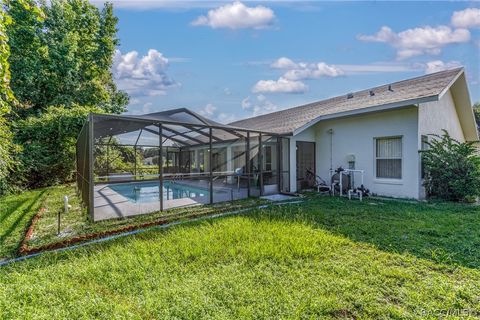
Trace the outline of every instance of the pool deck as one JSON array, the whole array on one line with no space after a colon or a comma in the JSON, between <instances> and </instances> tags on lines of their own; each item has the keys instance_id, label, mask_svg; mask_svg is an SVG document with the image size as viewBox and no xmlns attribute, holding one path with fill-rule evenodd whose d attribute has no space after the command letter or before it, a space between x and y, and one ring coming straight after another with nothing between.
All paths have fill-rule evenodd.
<instances>
[{"instance_id":1,"label":"pool deck","mask_svg":"<svg viewBox=\"0 0 480 320\"><path fill-rule=\"evenodd\" d=\"M97 221L141 215L156 212L160 210L160 205L159 201L145 202L134 202L108 187L108 183L94 186L94 220ZM214 184L214 190L213 199L214 203L228 201L240 199L247 198L247 188L232 186L227 187L222 183L218 182ZM164 199L164 211L173 208L193 206L209 203L210 199L208 195L191 198L169 199ZM208 182L196 180L184 180L176 182L180 185L185 185L191 187L200 188L208 191ZM255 193L255 190L251 190L251 192Z\"/></svg>"}]
</instances>

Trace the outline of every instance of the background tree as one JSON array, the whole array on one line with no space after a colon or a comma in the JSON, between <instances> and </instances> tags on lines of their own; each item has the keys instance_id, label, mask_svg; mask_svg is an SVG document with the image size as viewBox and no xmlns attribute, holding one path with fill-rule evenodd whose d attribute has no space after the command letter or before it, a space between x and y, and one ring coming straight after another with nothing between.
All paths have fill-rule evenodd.
<instances>
[{"instance_id":1,"label":"background tree","mask_svg":"<svg viewBox=\"0 0 480 320\"><path fill-rule=\"evenodd\" d=\"M0 194L5 193L9 188L7 178L13 169L14 159L13 161L14 152L18 151L18 146L13 143L13 135L10 129L10 122L8 118L12 110L12 106L18 105L17 101L11 88L11 77L9 60L11 51L9 41L7 34L7 27L12 24L12 20L6 9L9 2L2 1L0 11ZM40 22L43 18L43 13L36 7L31 7L26 0L17 0L17 6L22 7L24 11L30 13Z\"/></svg>"},{"instance_id":2,"label":"background tree","mask_svg":"<svg viewBox=\"0 0 480 320\"><path fill-rule=\"evenodd\" d=\"M5 180L12 165L12 159L11 155L13 147L12 140L12 136L6 117L10 113L11 109L10 105L14 100L13 92L10 88L10 74L8 60L10 53L10 49L8 43L8 39L6 35L6 25L10 23L11 21L10 17L2 10L0 10L0 193L1 195L6 187Z\"/></svg>"},{"instance_id":3,"label":"background tree","mask_svg":"<svg viewBox=\"0 0 480 320\"><path fill-rule=\"evenodd\" d=\"M10 181L10 183L25 188L41 187L73 180L73 173L75 169L75 161L76 139L87 117L90 112L100 112L101 110L97 108L77 106L72 106L72 108L56 107L49 107L39 116L33 115L16 122L13 129L15 134L15 142L23 146L17 157L19 165L15 174L15 181Z\"/></svg>"},{"instance_id":4,"label":"background tree","mask_svg":"<svg viewBox=\"0 0 480 320\"><path fill-rule=\"evenodd\" d=\"M0 194L8 187L33 187L46 186L71 180L75 161L75 144L77 136L89 112L120 113L124 111L128 101L128 95L116 88L111 71L115 49L118 44L116 24L118 20L113 14L112 5L107 3L101 11L86 0L1 0L3 5L0 18L0 70L1 74L0 105ZM17 150L13 146L21 146ZM8 112L10 117L6 119Z\"/></svg>"},{"instance_id":5,"label":"background tree","mask_svg":"<svg viewBox=\"0 0 480 320\"><path fill-rule=\"evenodd\" d=\"M97 106L109 113L122 113L128 103L128 95L116 89L111 71L115 49L119 42L116 36L118 19L113 15L112 5L107 3L101 11L86 0L54 0L40 4L46 18L40 22L35 16L16 1L8 2L8 10L13 22L7 29L11 51L9 60L11 65L11 87L20 103L28 107L26 112L18 109L20 115L26 113L24 117L31 113L38 113L52 105L61 105L70 108L80 105ZM26 0L30 6L37 6L35 0Z\"/></svg>"},{"instance_id":6,"label":"background tree","mask_svg":"<svg viewBox=\"0 0 480 320\"><path fill-rule=\"evenodd\" d=\"M480 135L480 101L473 105L473 109L475 118L477 125L477 129Z\"/></svg>"}]
</instances>

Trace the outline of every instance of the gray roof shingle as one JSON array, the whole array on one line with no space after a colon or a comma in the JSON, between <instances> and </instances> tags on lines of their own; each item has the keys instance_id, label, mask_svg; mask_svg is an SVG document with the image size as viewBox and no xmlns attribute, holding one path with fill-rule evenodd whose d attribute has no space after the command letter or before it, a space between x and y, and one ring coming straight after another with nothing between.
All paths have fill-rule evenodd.
<instances>
[{"instance_id":1,"label":"gray roof shingle","mask_svg":"<svg viewBox=\"0 0 480 320\"><path fill-rule=\"evenodd\" d=\"M283 134L290 134L312 121L322 116L332 115L349 111L354 111L366 108L404 102L424 98L435 97L441 93L463 72L463 68L452 69L380 86L352 93L354 98L347 99L347 94L300 106L259 116L236 121L229 124L233 126L267 131L269 132ZM371 90L375 95L369 94Z\"/></svg>"}]
</instances>

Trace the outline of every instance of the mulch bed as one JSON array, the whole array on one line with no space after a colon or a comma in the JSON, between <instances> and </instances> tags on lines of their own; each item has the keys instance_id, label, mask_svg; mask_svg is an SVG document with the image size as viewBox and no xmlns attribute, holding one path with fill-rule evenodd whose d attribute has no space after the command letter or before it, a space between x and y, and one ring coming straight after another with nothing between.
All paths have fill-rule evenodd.
<instances>
[{"instance_id":1,"label":"mulch bed","mask_svg":"<svg viewBox=\"0 0 480 320\"><path fill-rule=\"evenodd\" d=\"M41 217L41 216L46 210L46 208L42 206L32 219L23 239L18 251L19 254L21 255L28 251L28 242L31 238L33 234L35 226L38 221Z\"/></svg>"}]
</instances>

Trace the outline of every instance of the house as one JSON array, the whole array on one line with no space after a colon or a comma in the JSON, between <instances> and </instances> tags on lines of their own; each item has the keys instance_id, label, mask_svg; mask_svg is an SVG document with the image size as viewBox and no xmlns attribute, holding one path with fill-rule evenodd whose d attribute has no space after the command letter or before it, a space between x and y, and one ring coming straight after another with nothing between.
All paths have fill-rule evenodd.
<instances>
[{"instance_id":1,"label":"house","mask_svg":"<svg viewBox=\"0 0 480 320\"><path fill-rule=\"evenodd\" d=\"M311 177L307 177L307 169L330 183L332 172L339 167L364 171L363 184L374 194L387 196L420 199L424 197L420 151L425 146L430 134L441 134L444 128L458 141L479 141L463 67L389 84L227 124L220 124L185 108L176 109L143 115L109 115L91 114L77 139L77 183L83 202L94 221L160 211L176 207L233 200L282 192L295 192L312 186ZM149 161L149 157L155 157L161 161ZM359 187L360 181L350 181Z\"/></svg>"},{"instance_id":2,"label":"house","mask_svg":"<svg viewBox=\"0 0 480 320\"><path fill-rule=\"evenodd\" d=\"M421 172L421 157L419 152L424 146L430 134L442 134L442 129L447 130L451 136L459 141L478 141L479 139L463 67L456 68L372 88L272 113L230 123L233 126L259 129L280 134L288 137L290 152L290 191L298 191L302 186L307 168L313 168L317 175L328 181L330 177L330 170L340 167L364 170L364 185L377 195L420 199L424 197Z\"/></svg>"}]
</instances>

